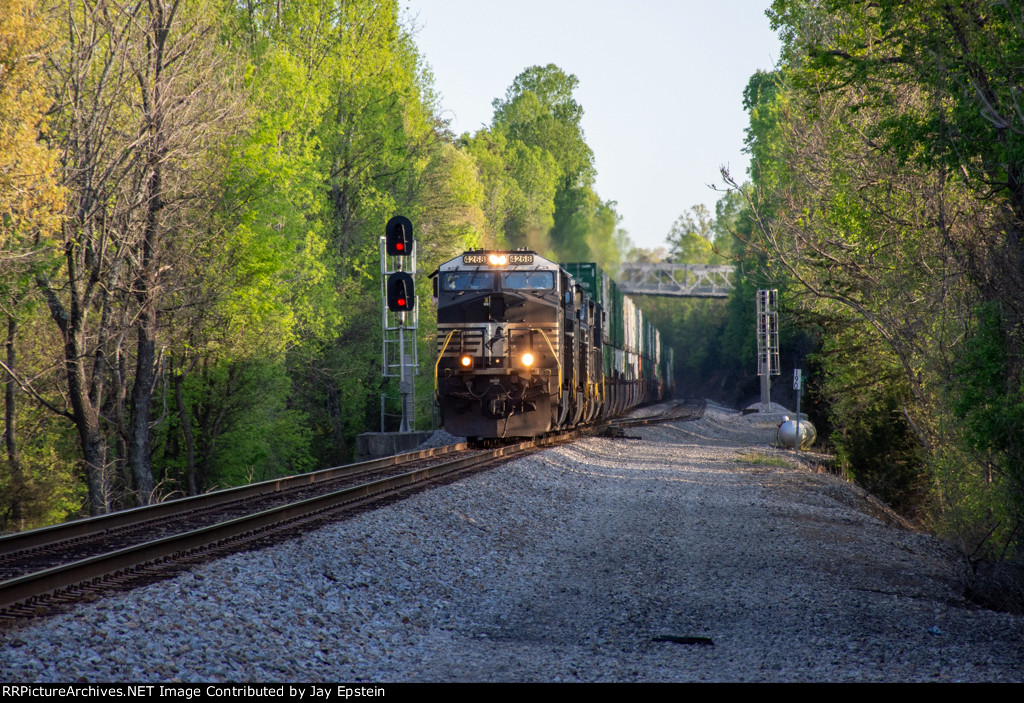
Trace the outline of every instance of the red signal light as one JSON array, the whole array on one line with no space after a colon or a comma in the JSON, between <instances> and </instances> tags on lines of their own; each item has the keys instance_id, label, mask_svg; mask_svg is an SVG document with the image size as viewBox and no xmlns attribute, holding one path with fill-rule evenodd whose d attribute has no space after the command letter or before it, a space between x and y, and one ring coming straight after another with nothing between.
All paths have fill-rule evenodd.
<instances>
[{"instance_id":1,"label":"red signal light","mask_svg":"<svg viewBox=\"0 0 1024 703\"><path fill-rule=\"evenodd\" d=\"M385 249L388 256L411 256L413 246L413 232L412 223L405 217L398 215L388 221L385 228Z\"/></svg>"},{"instance_id":2,"label":"red signal light","mask_svg":"<svg viewBox=\"0 0 1024 703\"><path fill-rule=\"evenodd\" d=\"M388 278L386 284L386 301L388 309L395 312L403 312L412 310L415 302L415 288L412 276L406 272L399 271L391 274Z\"/></svg>"}]
</instances>

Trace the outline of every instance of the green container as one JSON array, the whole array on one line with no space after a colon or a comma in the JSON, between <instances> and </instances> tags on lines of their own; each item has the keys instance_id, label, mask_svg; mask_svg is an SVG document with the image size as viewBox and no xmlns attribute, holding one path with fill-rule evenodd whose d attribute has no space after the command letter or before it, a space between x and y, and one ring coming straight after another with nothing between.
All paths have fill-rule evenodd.
<instances>
[{"instance_id":1,"label":"green container","mask_svg":"<svg viewBox=\"0 0 1024 703\"><path fill-rule=\"evenodd\" d=\"M591 299L603 306L605 298L604 284L605 280L610 280L604 272L594 263L571 263L562 265L586 292Z\"/></svg>"}]
</instances>

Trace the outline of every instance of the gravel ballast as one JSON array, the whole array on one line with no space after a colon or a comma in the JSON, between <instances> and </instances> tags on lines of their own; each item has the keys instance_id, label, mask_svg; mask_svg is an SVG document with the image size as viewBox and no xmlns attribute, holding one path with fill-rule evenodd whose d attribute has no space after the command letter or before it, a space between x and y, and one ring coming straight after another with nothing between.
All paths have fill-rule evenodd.
<instances>
[{"instance_id":1,"label":"gravel ballast","mask_svg":"<svg viewBox=\"0 0 1024 703\"><path fill-rule=\"evenodd\" d=\"M75 610L0 632L0 664L6 681L929 681L1024 681L1024 618L975 608L961 598L955 553L932 537L900 527L897 519L838 477L815 473L771 446L778 417L710 407L700 421L633 428L626 432L643 440L592 438L543 452L358 516L272 548L227 557L170 580L78 606Z\"/></svg>"}]
</instances>

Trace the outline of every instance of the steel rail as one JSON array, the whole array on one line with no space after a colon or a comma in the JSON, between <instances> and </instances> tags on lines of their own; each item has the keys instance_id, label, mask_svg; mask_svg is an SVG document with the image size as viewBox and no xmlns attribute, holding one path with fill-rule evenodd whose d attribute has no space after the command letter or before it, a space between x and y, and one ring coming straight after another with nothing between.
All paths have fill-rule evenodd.
<instances>
[{"instance_id":1,"label":"steel rail","mask_svg":"<svg viewBox=\"0 0 1024 703\"><path fill-rule=\"evenodd\" d=\"M239 486L94 517L77 520L0 537L0 558L17 553L45 548L64 542L91 537L196 510L202 510L258 496L271 494L321 482L386 468L467 449L469 444L461 443L452 445L405 453L382 458Z\"/></svg>"},{"instance_id":2,"label":"steel rail","mask_svg":"<svg viewBox=\"0 0 1024 703\"><path fill-rule=\"evenodd\" d=\"M40 597L93 588L95 583L105 578L133 572L148 566L217 548L234 541L245 540L278 526L300 523L328 511L347 508L383 498L457 472L519 454L529 450L572 440L597 428L588 427L489 449L465 457L332 492L194 530L120 549L0 582L0 613L30 605ZM215 505L401 464L466 448L465 443L394 456L217 492L63 525L83 534L98 534L110 529L112 525L124 526L164 517L186 509ZM646 418L614 421L617 426L631 426L682 419L685 415L676 412L689 404L684 402L664 413ZM706 404L702 402L689 413L688 419L699 417ZM40 535L57 532L56 527L33 531ZM51 539L48 544L65 540ZM93 530L85 530L91 522Z\"/></svg>"},{"instance_id":3,"label":"steel rail","mask_svg":"<svg viewBox=\"0 0 1024 703\"><path fill-rule=\"evenodd\" d=\"M274 527L300 521L333 509L346 507L382 498L390 494L414 487L453 473L537 448L577 438L582 432L575 431L491 449L466 457L367 483L226 521L214 525L129 547L0 582L0 612L17 607L30 605L38 598L62 593L77 588L87 588L100 579L223 545L226 541L243 539Z\"/></svg>"}]
</instances>

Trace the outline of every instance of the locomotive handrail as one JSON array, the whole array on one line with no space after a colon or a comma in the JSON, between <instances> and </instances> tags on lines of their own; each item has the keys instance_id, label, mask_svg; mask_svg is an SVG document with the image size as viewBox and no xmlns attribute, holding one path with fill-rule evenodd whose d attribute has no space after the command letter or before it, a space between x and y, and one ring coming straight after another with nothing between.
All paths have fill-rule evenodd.
<instances>
[{"instance_id":1,"label":"locomotive handrail","mask_svg":"<svg viewBox=\"0 0 1024 703\"><path fill-rule=\"evenodd\" d=\"M449 333L435 364L434 391L435 401L437 400L438 390L438 378L439 364L453 335L457 332L461 334L464 330L456 329L452 329Z\"/></svg>"},{"instance_id":2,"label":"locomotive handrail","mask_svg":"<svg viewBox=\"0 0 1024 703\"><path fill-rule=\"evenodd\" d=\"M557 353L554 350L545 332L538 328L530 328L530 332L539 332L544 338L558 367L558 397L560 401L562 397L562 380L563 382L562 366Z\"/></svg>"}]
</instances>

